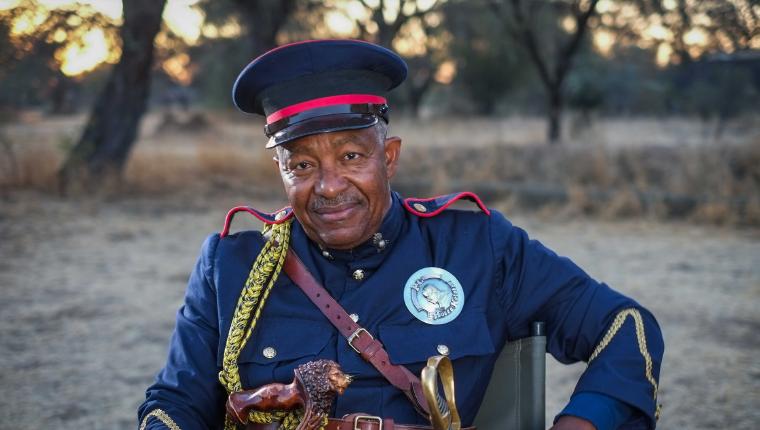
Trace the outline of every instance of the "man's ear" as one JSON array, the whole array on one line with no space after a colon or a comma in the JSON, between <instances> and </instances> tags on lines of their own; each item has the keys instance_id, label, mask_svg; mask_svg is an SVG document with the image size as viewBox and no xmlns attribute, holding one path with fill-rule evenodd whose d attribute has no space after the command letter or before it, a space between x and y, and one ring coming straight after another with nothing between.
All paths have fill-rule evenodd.
<instances>
[{"instance_id":1,"label":"man's ear","mask_svg":"<svg viewBox=\"0 0 760 430\"><path fill-rule=\"evenodd\" d=\"M385 138L384 153L385 151L385 160L387 172L388 179L391 179L395 174L400 154L401 138L394 136Z\"/></svg>"}]
</instances>

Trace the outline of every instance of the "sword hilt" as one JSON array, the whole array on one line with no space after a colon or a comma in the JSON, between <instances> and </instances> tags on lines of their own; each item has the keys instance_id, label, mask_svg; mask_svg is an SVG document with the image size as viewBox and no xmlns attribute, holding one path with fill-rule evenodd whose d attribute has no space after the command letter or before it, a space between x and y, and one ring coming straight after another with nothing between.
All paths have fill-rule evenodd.
<instances>
[{"instance_id":1,"label":"sword hilt","mask_svg":"<svg viewBox=\"0 0 760 430\"><path fill-rule=\"evenodd\" d=\"M422 370L421 379L424 395L430 407L430 420L434 430L461 430L461 422L456 405L454 385L453 368L450 359L445 356L438 355L429 358L427 362L427 366ZM442 384L445 398L441 396L438 389L438 380L440 376L441 386Z\"/></svg>"}]
</instances>

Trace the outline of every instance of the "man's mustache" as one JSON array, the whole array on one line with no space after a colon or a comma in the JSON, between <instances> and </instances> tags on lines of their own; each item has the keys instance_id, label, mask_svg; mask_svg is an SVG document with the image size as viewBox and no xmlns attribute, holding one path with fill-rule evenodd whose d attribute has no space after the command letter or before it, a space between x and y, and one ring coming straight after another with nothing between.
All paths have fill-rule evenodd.
<instances>
[{"instance_id":1,"label":"man's mustache","mask_svg":"<svg viewBox=\"0 0 760 430\"><path fill-rule=\"evenodd\" d=\"M361 202L361 200L358 196L342 193L333 198L329 199L322 197L317 196L310 204L310 209L314 211L327 208L332 208L341 206L347 204L357 204Z\"/></svg>"}]
</instances>

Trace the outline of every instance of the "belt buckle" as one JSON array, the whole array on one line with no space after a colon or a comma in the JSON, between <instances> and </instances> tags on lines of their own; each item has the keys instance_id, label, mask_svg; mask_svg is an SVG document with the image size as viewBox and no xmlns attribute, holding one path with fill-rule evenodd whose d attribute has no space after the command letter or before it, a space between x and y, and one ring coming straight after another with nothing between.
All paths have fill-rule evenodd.
<instances>
[{"instance_id":1,"label":"belt buckle","mask_svg":"<svg viewBox=\"0 0 760 430\"><path fill-rule=\"evenodd\" d=\"M383 426L383 419L378 416L362 415L358 415L353 418L353 430L361 430L359 426L361 420L362 421L372 423L374 422L378 424L378 430L382 430ZM359 329L362 330L364 329Z\"/></svg>"},{"instance_id":2,"label":"belt buckle","mask_svg":"<svg viewBox=\"0 0 760 430\"><path fill-rule=\"evenodd\" d=\"M356 352L360 354L362 353L351 343L356 339L357 338L358 338L361 333L362 332L366 333L370 338L374 340L374 338L365 328L361 327L360 327L350 335L347 339L349 346Z\"/></svg>"}]
</instances>

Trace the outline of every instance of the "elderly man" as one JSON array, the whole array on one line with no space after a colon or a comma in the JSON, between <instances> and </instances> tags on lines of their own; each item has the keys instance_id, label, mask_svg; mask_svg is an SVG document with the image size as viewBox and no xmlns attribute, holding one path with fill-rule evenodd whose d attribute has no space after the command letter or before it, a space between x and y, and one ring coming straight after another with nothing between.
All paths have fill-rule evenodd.
<instances>
[{"instance_id":1,"label":"elderly man","mask_svg":"<svg viewBox=\"0 0 760 430\"><path fill-rule=\"evenodd\" d=\"M276 48L255 59L241 73L233 89L234 102L242 111L266 115L265 130L291 206L271 215L248 207L232 209L222 232L206 239L177 318L168 360L139 411L141 428L197 429L234 428L223 407L229 394L275 382L291 381L295 367L316 359L333 359L354 380L335 402L327 428L381 429L372 418L345 424L339 417L357 413L385 419L382 429L429 426L416 379L429 356L446 354L453 362L458 403L463 425L470 425L477 413L498 354L507 341L527 336L534 320L546 323L547 351L562 362L589 362L566 408L557 415L553 429L655 428L657 383L663 347L660 331L652 315L632 300L592 279L570 261L552 252L469 192L429 199L403 199L389 187L400 157L401 138L386 136L388 119L387 92L402 83L407 71L402 59L387 49L361 41L327 40L301 42ZM244 210L266 223L264 230L229 234L231 215ZM459 198L473 200L475 210L453 210L446 207ZM250 428L274 428L263 424L249 424Z\"/></svg>"}]
</instances>

